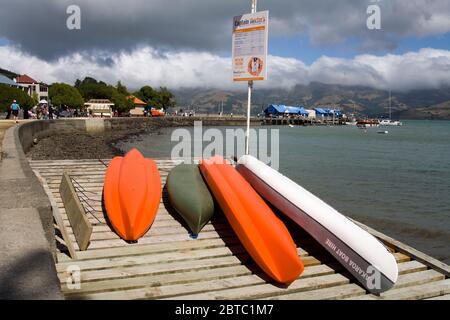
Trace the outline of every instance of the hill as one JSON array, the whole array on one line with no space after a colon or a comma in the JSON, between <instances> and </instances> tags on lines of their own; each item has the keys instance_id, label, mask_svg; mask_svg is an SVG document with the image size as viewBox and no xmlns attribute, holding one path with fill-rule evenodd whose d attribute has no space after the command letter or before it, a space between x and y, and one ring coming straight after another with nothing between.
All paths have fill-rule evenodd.
<instances>
[{"instance_id":1,"label":"hill","mask_svg":"<svg viewBox=\"0 0 450 320\"><path fill-rule=\"evenodd\" d=\"M253 93L252 102L252 113L256 114L261 112L267 104L303 105L308 108L324 105L339 108L345 112L371 116L387 116L389 107L389 92L360 86L354 86L332 85L314 82L308 85L298 85L289 90L277 89L268 90L256 88ZM450 87L436 90L418 90L407 92L392 92L392 111L393 117L420 119L450 119ZM200 89L180 89L174 91L178 106L194 106L197 112L212 113L218 113L223 100L224 113L244 114L247 102L247 92L216 90L218 89Z\"/></svg>"}]
</instances>

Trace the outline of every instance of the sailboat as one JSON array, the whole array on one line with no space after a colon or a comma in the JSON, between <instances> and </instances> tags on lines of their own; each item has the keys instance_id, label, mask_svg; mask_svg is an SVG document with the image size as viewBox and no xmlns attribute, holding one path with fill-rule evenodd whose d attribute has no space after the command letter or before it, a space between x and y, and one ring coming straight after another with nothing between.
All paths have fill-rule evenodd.
<instances>
[{"instance_id":1,"label":"sailboat","mask_svg":"<svg viewBox=\"0 0 450 320\"><path fill-rule=\"evenodd\" d=\"M397 120L392 120L391 117L392 113L391 102L391 90L389 90L389 119L382 119L379 124L381 126L402 126L402 122L401 122Z\"/></svg>"}]
</instances>

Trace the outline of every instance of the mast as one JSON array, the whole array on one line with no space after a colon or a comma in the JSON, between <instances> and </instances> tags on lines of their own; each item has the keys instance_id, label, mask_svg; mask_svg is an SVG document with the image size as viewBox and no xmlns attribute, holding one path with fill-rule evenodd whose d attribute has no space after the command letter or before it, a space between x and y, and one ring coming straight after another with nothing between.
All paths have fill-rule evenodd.
<instances>
[{"instance_id":1,"label":"mast","mask_svg":"<svg viewBox=\"0 0 450 320\"><path fill-rule=\"evenodd\" d=\"M389 89L389 120L391 120L391 89Z\"/></svg>"}]
</instances>

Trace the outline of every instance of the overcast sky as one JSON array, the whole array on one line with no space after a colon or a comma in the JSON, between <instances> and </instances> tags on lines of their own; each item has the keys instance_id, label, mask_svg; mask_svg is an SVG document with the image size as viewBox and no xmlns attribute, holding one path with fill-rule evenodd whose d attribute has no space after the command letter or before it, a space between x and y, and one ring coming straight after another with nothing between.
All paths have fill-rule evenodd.
<instances>
[{"instance_id":1,"label":"overcast sky","mask_svg":"<svg viewBox=\"0 0 450 320\"><path fill-rule=\"evenodd\" d=\"M61 81L73 83L75 79L90 75L111 83L121 80L133 89L145 84L172 87L210 87L230 89L243 87L231 83L231 17L250 11L250 0L126 0L0 0L0 67L27 74L39 80L50 82ZM289 87L299 83L306 84L312 81L346 84L359 84L386 89L401 90L435 88L450 84L450 0L380 0L376 3L381 7L381 30L370 30L366 27L367 7L374 1L358 0L258 0L258 10L270 10L269 80L256 85L262 87ZM77 4L81 9L81 30L70 30L66 28L67 6Z\"/></svg>"}]
</instances>

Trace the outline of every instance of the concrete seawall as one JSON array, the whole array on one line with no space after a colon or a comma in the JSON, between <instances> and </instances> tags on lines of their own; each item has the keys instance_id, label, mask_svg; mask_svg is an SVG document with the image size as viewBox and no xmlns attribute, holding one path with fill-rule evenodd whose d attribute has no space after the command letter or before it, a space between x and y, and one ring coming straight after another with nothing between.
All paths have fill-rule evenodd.
<instances>
[{"instance_id":1,"label":"concrete seawall","mask_svg":"<svg viewBox=\"0 0 450 320\"><path fill-rule=\"evenodd\" d=\"M26 143L23 145L29 148L32 134L31 129L37 131L45 129L45 124L28 123L19 127L17 126L11 128L6 132L3 143L3 157L0 163L0 268L0 299L62 299L59 282L54 264L55 250L55 245L52 212L50 202L40 183L29 166L22 147L22 141Z\"/></svg>"}]
</instances>

